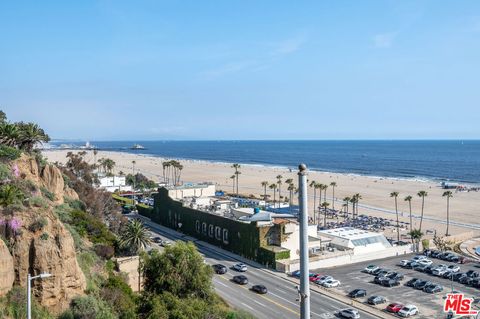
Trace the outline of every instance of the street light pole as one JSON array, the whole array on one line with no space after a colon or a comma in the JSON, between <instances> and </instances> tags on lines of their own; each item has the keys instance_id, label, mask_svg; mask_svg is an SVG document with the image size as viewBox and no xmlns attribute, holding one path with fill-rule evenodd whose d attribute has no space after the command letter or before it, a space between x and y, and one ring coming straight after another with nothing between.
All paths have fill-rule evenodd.
<instances>
[{"instance_id":1,"label":"street light pole","mask_svg":"<svg viewBox=\"0 0 480 319\"><path fill-rule=\"evenodd\" d=\"M308 206L307 195L308 191L307 186L307 168L305 164L300 164L298 173L299 179L299 215L298 217L300 225L300 292L299 290L300 296L301 319L310 319L310 300L309 277L308 233Z\"/></svg>"},{"instance_id":2,"label":"street light pole","mask_svg":"<svg viewBox=\"0 0 480 319\"><path fill-rule=\"evenodd\" d=\"M32 280L40 278L41 279L47 278L52 276L51 274L47 273L43 273L37 276L33 276L33 278L29 273L27 277L27 319L31 319L31 282Z\"/></svg>"}]
</instances>

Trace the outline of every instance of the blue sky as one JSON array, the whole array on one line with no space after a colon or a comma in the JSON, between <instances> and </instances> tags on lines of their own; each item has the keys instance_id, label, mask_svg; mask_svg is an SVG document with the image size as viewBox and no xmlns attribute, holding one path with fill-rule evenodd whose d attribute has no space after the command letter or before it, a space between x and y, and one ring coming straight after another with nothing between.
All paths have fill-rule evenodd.
<instances>
[{"instance_id":1,"label":"blue sky","mask_svg":"<svg viewBox=\"0 0 480 319\"><path fill-rule=\"evenodd\" d=\"M12 120L29 120L38 122L55 138L100 140L179 139L341 139L480 138L480 1L386 1L91 1L0 1L0 106Z\"/></svg>"}]
</instances>

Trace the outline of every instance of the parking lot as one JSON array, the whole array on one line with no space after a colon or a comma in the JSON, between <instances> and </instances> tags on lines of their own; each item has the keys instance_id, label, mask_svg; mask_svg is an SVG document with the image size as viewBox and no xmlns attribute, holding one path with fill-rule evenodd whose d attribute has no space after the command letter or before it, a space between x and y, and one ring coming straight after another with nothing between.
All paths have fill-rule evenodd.
<instances>
[{"instance_id":1,"label":"parking lot","mask_svg":"<svg viewBox=\"0 0 480 319\"><path fill-rule=\"evenodd\" d=\"M327 269L320 269L311 271L318 273L332 276L341 282L340 287L331 289L336 289L339 293L346 294L352 290L358 288L364 289L368 292L366 297L358 298L357 301L364 302L372 295L380 295L386 298L387 302L376 307L383 310L390 302L397 302L405 305L410 304L416 305L419 309L419 314L414 317L423 319L444 318L443 308L444 296L452 289L465 294L466 296L479 298L480 290L476 288L470 287L444 278L431 275L411 269L405 269L399 266L400 261L406 259L410 259L416 255L410 254L391 258L349 265ZM399 286L390 288L384 287L373 282L375 276L361 271L370 264L374 264L405 275ZM435 294L431 294L406 286L405 283L412 278L416 278L428 280L439 284L443 286L443 291ZM465 265L460 265L460 272L465 272L469 270L480 271L474 264L467 264ZM434 265L444 264L447 265L453 264L440 259L430 258Z\"/></svg>"}]
</instances>

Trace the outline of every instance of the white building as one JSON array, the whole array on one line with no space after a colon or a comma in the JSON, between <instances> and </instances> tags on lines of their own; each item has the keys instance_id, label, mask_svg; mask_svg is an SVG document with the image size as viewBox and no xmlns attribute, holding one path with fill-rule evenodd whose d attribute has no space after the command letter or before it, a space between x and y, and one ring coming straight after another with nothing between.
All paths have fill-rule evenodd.
<instances>
[{"instance_id":1,"label":"white building","mask_svg":"<svg viewBox=\"0 0 480 319\"><path fill-rule=\"evenodd\" d=\"M274 223L284 223L284 231L285 239L281 243L281 247L285 248L290 250L290 260L298 260L300 257L300 253L299 249L300 245L300 226L298 222L293 220L287 220L279 218L275 219ZM308 225L308 246L309 254L314 254L320 250L321 244L321 240L317 233L317 225Z\"/></svg>"},{"instance_id":2,"label":"white building","mask_svg":"<svg viewBox=\"0 0 480 319\"><path fill-rule=\"evenodd\" d=\"M338 228L320 231L318 233L322 236L331 238L330 245L340 250L352 250L354 254L370 253L384 250L392 247L383 234L374 232L367 231L350 227L345 227L343 228Z\"/></svg>"},{"instance_id":3,"label":"white building","mask_svg":"<svg viewBox=\"0 0 480 319\"><path fill-rule=\"evenodd\" d=\"M177 186L172 186L167 188L169 197L176 200L180 200L189 197L214 197L216 188L215 189L215 184L208 183L200 184L187 184Z\"/></svg>"},{"instance_id":4,"label":"white building","mask_svg":"<svg viewBox=\"0 0 480 319\"><path fill-rule=\"evenodd\" d=\"M132 187L130 185L126 185L126 177L124 176L102 176L104 177L99 177L99 181L100 183L99 188L105 189L105 190L109 192L122 191L132 191Z\"/></svg>"}]
</instances>

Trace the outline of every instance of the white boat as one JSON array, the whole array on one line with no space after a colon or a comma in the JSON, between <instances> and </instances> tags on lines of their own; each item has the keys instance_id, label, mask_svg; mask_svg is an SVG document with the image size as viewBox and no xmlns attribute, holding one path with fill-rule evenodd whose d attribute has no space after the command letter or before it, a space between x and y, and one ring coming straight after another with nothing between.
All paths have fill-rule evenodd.
<instances>
[{"instance_id":1,"label":"white boat","mask_svg":"<svg viewBox=\"0 0 480 319\"><path fill-rule=\"evenodd\" d=\"M145 148L145 147L139 144L135 144L130 148L133 150L144 150Z\"/></svg>"}]
</instances>

